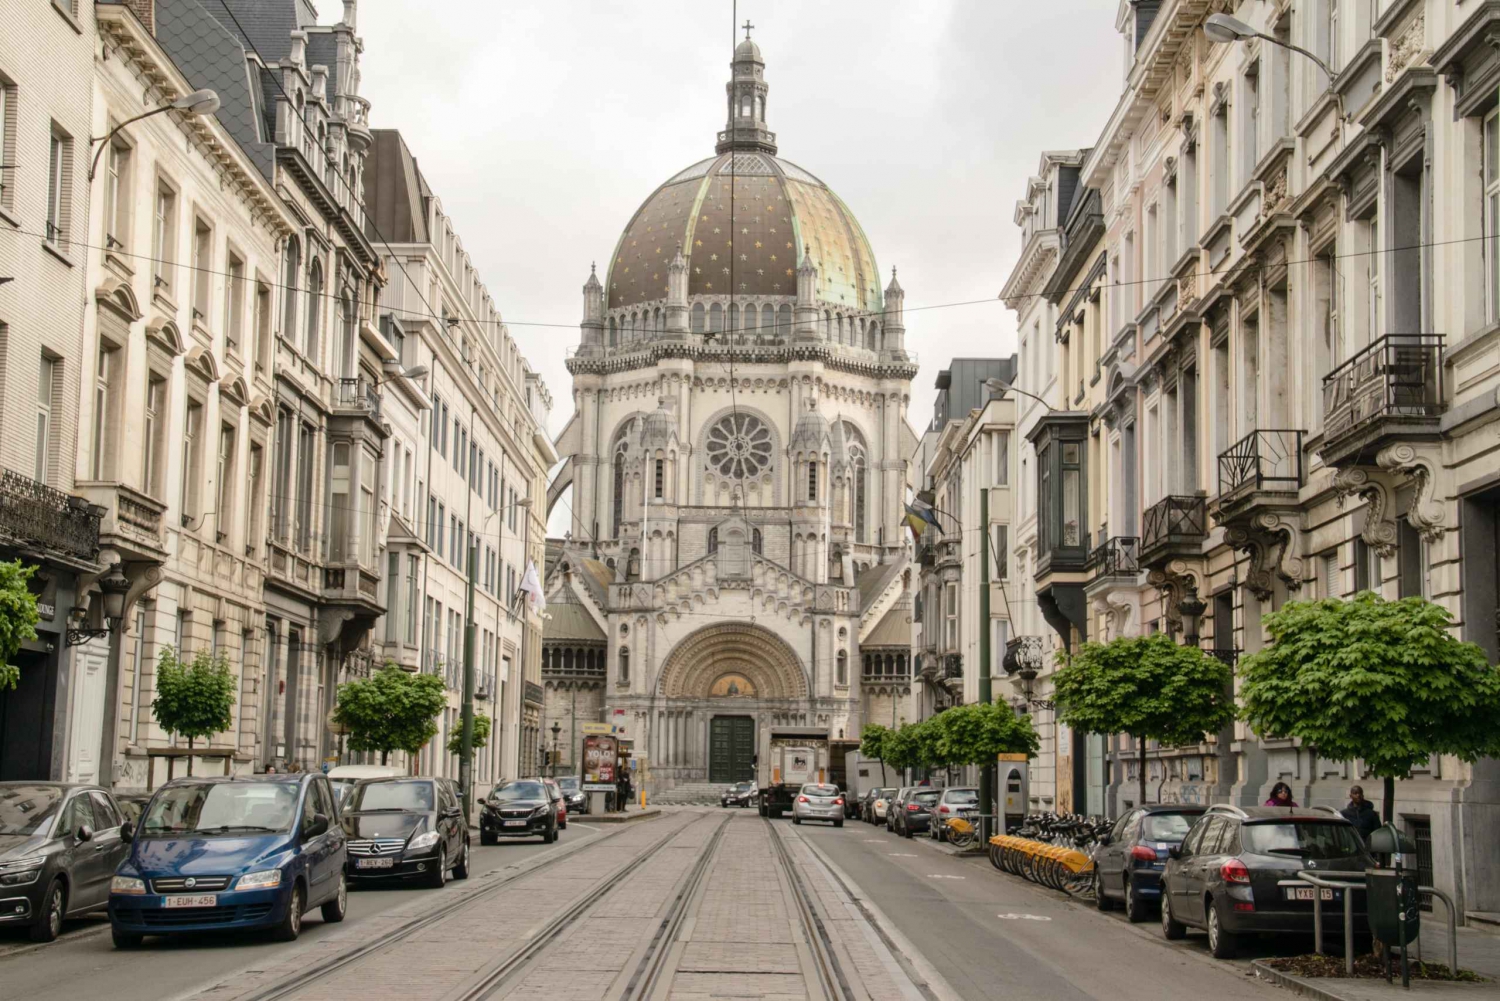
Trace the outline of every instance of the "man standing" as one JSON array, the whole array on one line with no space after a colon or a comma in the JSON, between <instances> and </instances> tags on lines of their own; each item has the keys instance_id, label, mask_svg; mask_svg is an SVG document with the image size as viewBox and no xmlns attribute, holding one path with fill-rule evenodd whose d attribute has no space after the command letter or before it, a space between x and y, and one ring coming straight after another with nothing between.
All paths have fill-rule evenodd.
<instances>
[{"instance_id":1,"label":"man standing","mask_svg":"<svg viewBox=\"0 0 1500 1001\"><path fill-rule=\"evenodd\" d=\"M1382 825L1372 803L1365 799L1361 785L1354 785L1349 790L1350 802L1340 813L1358 830L1362 838L1367 840L1372 833Z\"/></svg>"}]
</instances>

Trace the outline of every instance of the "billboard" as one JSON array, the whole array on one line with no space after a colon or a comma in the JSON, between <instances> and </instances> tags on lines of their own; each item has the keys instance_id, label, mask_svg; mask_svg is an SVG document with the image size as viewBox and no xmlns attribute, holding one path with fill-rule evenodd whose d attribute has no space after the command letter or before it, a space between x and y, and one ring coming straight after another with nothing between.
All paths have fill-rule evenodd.
<instances>
[{"instance_id":1,"label":"billboard","mask_svg":"<svg viewBox=\"0 0 1500 1001\"><path fill-rule=\"evenodd\" d=\"M586 734L583 738L583 786L586 791L614 791L617 778L616 765L618 750L617 738L607 734Z\"/></svg>"}]
</instances>

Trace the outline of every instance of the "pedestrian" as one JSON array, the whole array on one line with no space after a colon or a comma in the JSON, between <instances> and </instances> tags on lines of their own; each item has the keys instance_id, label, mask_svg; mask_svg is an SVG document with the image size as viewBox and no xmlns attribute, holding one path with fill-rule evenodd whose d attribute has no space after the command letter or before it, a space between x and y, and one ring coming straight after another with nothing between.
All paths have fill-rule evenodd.
<instances>
[{"instance_id":1,"label":"pedestrian","mask_svg":"<svg viewBox=\"0 0 1500 1001\"><path fill-rule=\"evenodd\" d=\"M1288 784L1284 782L1277 782L1272 788L1270 796L1265 802L1265 806L1282 807L1296 807L1297 804L1292 797L1292 792Z\"/></svg>"},{"instance_id":2,"label":"pedestrian","mask_svg":"<svg viewBox=\"0 0 1500 1001\"><path fill-rule=\"evenodd\" d=\"M1367 841L1371 834L1381 826L1381 822L1371 802L1365 799L1361 785L1353 785L1349 791L1349 804L1340 812L1359 832Z\"/></svg>"},{"instance_id":3,"label":"pedestrian","mask_svg":"<svg viewBox=\"0 0 1500 1001\"><path fill-rule=\"evenodd\" d=\"M268 764L266 768L266 774L276 774L277 770L274 764Z\"/></svg>"}]
</instances>

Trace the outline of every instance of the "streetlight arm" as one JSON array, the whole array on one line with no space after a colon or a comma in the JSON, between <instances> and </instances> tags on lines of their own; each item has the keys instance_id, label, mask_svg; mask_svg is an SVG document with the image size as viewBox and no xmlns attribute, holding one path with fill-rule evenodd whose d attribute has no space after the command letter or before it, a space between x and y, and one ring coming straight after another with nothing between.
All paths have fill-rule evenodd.
<instances>
[{"instance_id":1,"label":"streetlight arm","mask_svg":"<svg viewBox=\"0 0 1500 1001\"><path fill-rule=\"evenodd\" d=\"M90 170L88 174L88 179L91 183L95 177L99 160L111 139L123 129L130 125L147 118L173 109L172 105L168 104L145 112L118 124L102 137L91 138L90 143L98 145L93 157Z\"/></svg>"}]
</instances>

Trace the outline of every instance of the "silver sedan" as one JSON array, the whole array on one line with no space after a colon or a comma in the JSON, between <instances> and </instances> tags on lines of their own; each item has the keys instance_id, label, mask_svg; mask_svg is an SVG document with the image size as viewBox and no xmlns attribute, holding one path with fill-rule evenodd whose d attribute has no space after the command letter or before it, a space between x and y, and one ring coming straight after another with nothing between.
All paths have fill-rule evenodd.
<instances>
[{"instance_id":1,"label":"silver sedan","mask_svg":"<svg viewBox=\"0 0 1500 1001\"><path fill-rule=\"evenodd\" d=\"M814 820L831 822L835 827L842 827L844 822L844 797L838 786L810 783L802 786L793 804L793 824L800 824L805 820Z\"/></svg>"}]
</instances>

